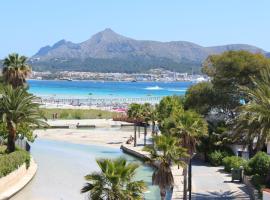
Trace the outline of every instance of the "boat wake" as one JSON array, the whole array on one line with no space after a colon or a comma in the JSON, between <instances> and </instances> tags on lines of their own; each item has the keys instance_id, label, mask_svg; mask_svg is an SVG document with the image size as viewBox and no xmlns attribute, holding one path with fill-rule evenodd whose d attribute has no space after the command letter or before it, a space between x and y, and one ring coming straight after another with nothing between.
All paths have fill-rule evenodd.
<instances>
[{"instance_id":1,"label":"boat wake","mask_svg":"<svg viewBox=\"0 0 270 200\"><path fill-rule=\"evenodd\" d=\"M168 91L173 92L186 92L186 89L168 89Z\"/></svg>"},{"instance_id":2,"label":"boat wake","mask_svg":"<svg viewBox=\"0 0 270 200\"><path fill-rule=\"evenodd\" d=\"M149 90L160 90L164 89L158 86L153 86L155 87L147 87L144 89Z\"/></svg>"}]
</instances>

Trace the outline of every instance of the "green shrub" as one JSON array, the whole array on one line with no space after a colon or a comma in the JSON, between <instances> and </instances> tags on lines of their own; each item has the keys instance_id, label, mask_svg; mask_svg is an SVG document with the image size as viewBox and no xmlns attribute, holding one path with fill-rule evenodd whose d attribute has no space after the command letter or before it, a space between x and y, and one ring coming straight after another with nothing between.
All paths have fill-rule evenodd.
<instances>
[{"instance_id":1,"label":"green shrub","mask_svg":"<svg viewBox=\"0 0 270 200\"><path fill-rule=\"evenodd\" d=\"M231 172L232 167L234 169L239 169L241 165L242 166L245 167L246 163L246 159L245 161L243 158L235 156L230 156L223 158L222 163L223 161L224 169L227 172Z\"/></svg>"},{"instance_id":2,"label":"green shrub","mask_svg":"<svg viewBox=\"0 0 270 200\"><path fill-rule=\"evenodd\" d=\"M249 175L258 175L262 177L266 177L270 167L270 156L264 152L258 152L254 157L249 160L246 167L245 168L245 173Z\"/></svg>"},{"instance_id":3,"label":"green shrub","mask_svg":"<svg viewBox=\"0 0 270 200\"><path fill-rule=\"evenodd\" d=\"M76 110L73 115L73 118L76 119L82 119L82 113L78 110Z\"/></svg>"},{"instance_id":4,"label":"green shrub","mask_svg":"<svg viewBox=\"0 0 270 200\"><path fill-rule=\"evenodd\" d=\"M47 119L52 119L52 117L54 113L58 113L58 117L61 119L75 119L75 117L82 119L95 119L99 117L99 116L105 119L109 119L115 117L113 116L118 115L117 113L108 111L92 109L66 109L56 108L54 109L42 109L42 111ZM75 114L76 112L81 114Z\"/></svg>"},{"instance_id":5,"label":"green shrub","mask_svg":"<svg viewBox=\"0 0 270 200\"><path fill-rule=\"evenodd\" d=\"M265 182L265 177L262 177L258 175L253 175L251 181L252 183L258 191L260 191L264 188L266 187Z\"/></svg>"},{"instance_id":6,"label":"green shrub","mask_svg":"<svg viewBox=\"0 0 270 200\"><path fill-rule=\"evenodd\" d=\"M18 168L25 163L27 168L29 167L30 163L30 154L27 152L23 150L18 150L9 154L0 155L0 178L5 176Z\"/></svg>"},{"instance_id":7,"label":"green shrub","mask_svg":"<svg viewBox=\"0 0 270 200\"><path fill-rule=\"evenodd\" d=\"M209 154L208 153L208 158L211 165L214 166L218 166L222 165L222 161L224 157L225 159L225 157L233 155L234 154L230 151L226 150L216 150L214 151Z\"/></svg>"},{"instance_id":8,"label":"green shrub","mask_svg":"<svg viewBox=\"0 0 270 200\"><path fill-rule=\"evenodd\" d=\"M219 150L215 150L217 151L212 152L208 155L209 161L212 166L220 166L222 163L222 159L224 158L223 153Z\"/></svg>"},{"instance_id":9,"label":"green shrub","mask_svg":"<svg viewBox=\"0 0 270 200\"><path fill-rule=\"evenodd\" d=\"M64 110L65 111L60 112L60 119L68 119L70 115L68 111Z\"/></svg>"},{"instance_id":10,"label":"green shrub","mask_svg":"<svg viewBox=\"0 0 270 200\"><path fill-rule=\"evenodd\" d=\"M98 118L102 118L102 113L98 113Z\"/></svg>"}]
</instances>

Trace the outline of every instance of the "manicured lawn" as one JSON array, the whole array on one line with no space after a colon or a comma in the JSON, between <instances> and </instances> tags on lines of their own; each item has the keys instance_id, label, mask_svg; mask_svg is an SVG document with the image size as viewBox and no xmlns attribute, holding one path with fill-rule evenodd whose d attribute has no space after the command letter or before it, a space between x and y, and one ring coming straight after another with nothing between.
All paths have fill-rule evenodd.
<instances>
[{"instance_id":1,"label":"manicured lawn","mask_svg":"<svg viewBox=\"0 0 270 200\"><path fill-rule=\"evenodd\" d=\"M52 119L54 113L57 113L58 117L58 119L93 119L102 118L107 119L111 118L117 114L114 112L106 111L91 109L41 109L44 113L46 118L48 119Z\"/></svg>"}]
</instances>

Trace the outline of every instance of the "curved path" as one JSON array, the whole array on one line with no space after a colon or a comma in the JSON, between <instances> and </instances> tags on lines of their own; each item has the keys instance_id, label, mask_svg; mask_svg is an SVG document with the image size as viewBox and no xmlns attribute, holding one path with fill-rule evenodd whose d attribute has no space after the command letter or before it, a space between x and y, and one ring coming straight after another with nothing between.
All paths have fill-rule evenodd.
<instances>
[{"instance_id":1,"label":"curved path","mask_svg":"<svg viewBox=\"0 0 270 200\"><path fill-rule=\"evenodd\" d=\"M222 167L212 167L202 162L198 161L194 161L192 165L192 187L193 185L192 192L192 199L197 200L223 200L221 199L228 200L236 199L239 200L246 200L250 199L244 184L236 182L232 183L231 180L231 175L224 172Z\"/></svg>"}]
</instances>

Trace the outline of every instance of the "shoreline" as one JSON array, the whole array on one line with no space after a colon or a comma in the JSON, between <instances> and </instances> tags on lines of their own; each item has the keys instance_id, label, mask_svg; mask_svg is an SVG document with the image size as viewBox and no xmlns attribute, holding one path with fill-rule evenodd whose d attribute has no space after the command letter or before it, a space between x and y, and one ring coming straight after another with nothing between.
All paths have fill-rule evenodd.
<instances>
[{"instance_id":1,"label":"shoreline","mask_svg":"<svg viewBox=\"0 0 270 200\"><path fill-rule=\"evenodd\" d=\"M72 79L72 81L77 81L94 82L114 82L118 83L116 82L138 83L147 83L151 82L155 83L174 82L191 82L194 80L173 80L169 81L155 80L157 81L153 80L149 81L143 80L142 81L138 80L134 82L135 81L125 80L119 80L121 81L115 80L105 80L99 79L101 80L85 79ZM26 80L29 81L56 81L71 82L67 80L55 79L34 79L30 78Z\"/></svg>"}]
</instances>

